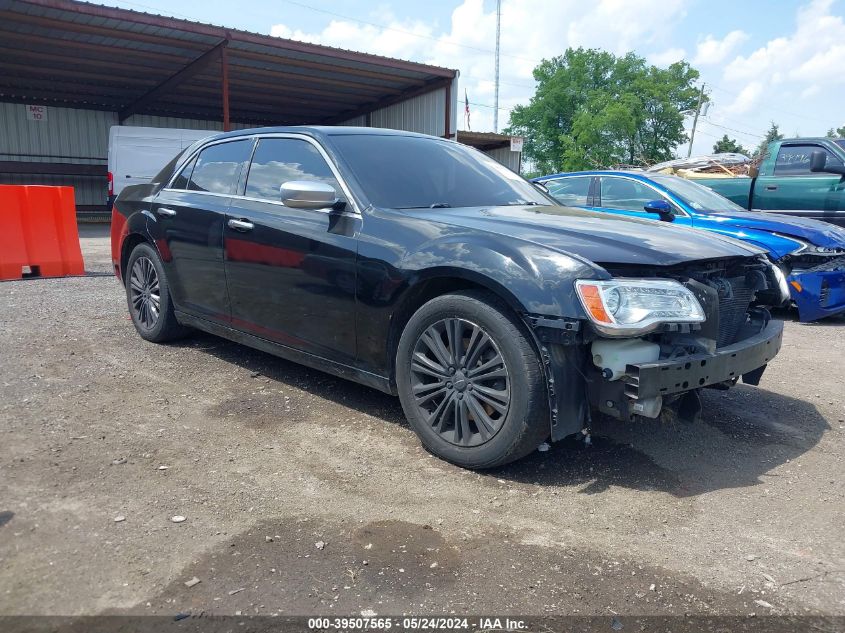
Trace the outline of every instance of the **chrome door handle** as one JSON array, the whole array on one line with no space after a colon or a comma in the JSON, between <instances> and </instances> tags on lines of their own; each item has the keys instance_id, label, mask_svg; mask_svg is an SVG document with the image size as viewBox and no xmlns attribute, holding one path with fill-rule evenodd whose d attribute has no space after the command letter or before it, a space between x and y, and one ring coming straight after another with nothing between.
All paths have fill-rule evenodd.
<instances>
[{"instance_id":1,"label":"chrome door handle","mask_svg":"<svg viewBox=\"0 0 845 633\"><path fill-rule=\"evenodd\" d=\"M172 217L176 215L176 211L172 209L163 207L161 207L157 209L157 213L162 216L168 217Z\"/></svg>"},{"instance_id":2,"label":"chrome door handle","mask_svg":"<svg viewBox=\"0 0 845 633\"><path fill-rule=\"evenodd\" d=\"M767 185L766 188L766 190L771 191L775 191L779 188L778 187L777 185Z\"/></svg>"},{"instance_id":3,"label":"chrome door handle","mask_svg":"<svg viewBox=\"0 0 845 633\"><path fill-rule=\"evenodd\" d=\"M244 232L252 230L254 227L253 223L245 220L231 219L228 222L228 226L233 229L239 231Z\"/></svg>"}]
</instances>

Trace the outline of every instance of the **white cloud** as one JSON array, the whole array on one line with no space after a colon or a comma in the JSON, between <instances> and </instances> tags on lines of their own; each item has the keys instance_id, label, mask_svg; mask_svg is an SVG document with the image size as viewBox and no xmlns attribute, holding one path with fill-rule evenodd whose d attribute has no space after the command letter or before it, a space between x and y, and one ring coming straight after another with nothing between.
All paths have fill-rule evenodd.
<instances>
[{"instance_id":1,"label":"white cloud","mask_svg":"<svg viewBox=\"0 0 845 633\"><path fill-rule=\"evenodd\" d=\"M721 40L717 39L712 35L707 35L703 40L699 40L694 58L692 62L693 66L713 65L722 63L725 59L735 51L737 47L747 40L749 36L743 30L734 30L729 33Z\"/></svg>"},{"instance_id":2,"label":"white cloud","mask_svg":"<svg viewBox=\"0 0 845 633\"><path fill-rule=\"evenodd\" d=\"M533 92L533 69L541 59L561 55L570 45L600 48L619 54L660 42L666 31L682 18L689 0L603 0L587 3L580 0L505 0L502 5L500 108L509 108L528 101ZM455 68L461 71L460 99L466 89L470 99L473 130L492 130L493 124L495 5L478 0L463 0L453 11L447 28L438 30L431 24L418 21L402 20L381 10L361 19L388 26L388 29L345 20L332 20L322 31L311 33L293 29L284 24L273 25L272 35ZM499 110L499 129L507 125L508 111ZM660 14L661 20L643 18Z\"/></svg>"},{"instance_id":3,"label":"white cloud","mask_svg":"<svg viewBox=\"0 0 845 633\"><path fill-rule=\"evenodd\" d=\"M726 66L724 74L725 80L736 81L767 77L776 84L788 79L798 82L814 82L824 77L827 82L845 82L845 77L841 72L845 51L845 23L841 17L830 14L831 0L815 0L797 11L795 31L791 35L773 39L747 56L738 56Z\"/></svg>"},{"instance_id":4,"label":"white cloud","mask_svg":"<svg viewBox=\"0 0 845 633\"><path fill-rule=\"evenodd\" d=\"M731 106L731 111L737 114L742 114L751 111L758 103L759 99L763 93L763 84L758 81L753 81L745 86L739 93Z\"/></svg>"},{"instance_id":5,"label":"white cloud","mask_svg":"<svg viewBox=\"0 0 845 633\"><path fill-rule=\"evenodd\" d=\"M740 50L751 39L739 23L731 24L729 14L725 14L725 32L696 35L696 25L684 24L684 34L677 29L691 0L555 0L503 0L500 108L526 103L533 94L532 70L540 60L562 54L570 46L601 48L620 55L633 50L661 67L686 57L701 71L714 105L706 117L700 117L694 152L708 153L715 139L726 133L750 147L755 146L773 119L788 133L798 129L807 134L823 134L830 126L842 124L841 105L845 100L845 22L833 12L832 0L803 0L803 4L778 6L780 33L749 52ZM471 101L472 129L484 131L493 129L495 3L478 0L457 0L449 22L401 19L382 8L360 18L389 29L336 18L319 31L305 32L280 23L272 28L274 35L459 69L462 75L458 99L462 102L465 88ZM508 111L499 111L499 129L507 125ZM675 44L691 42L686 51Z\"/></svg>"},{"instance_id":6,"label":"white cloud","mask_svg":"<svg viewBox=\"0 0 845 633\"><path fill-rule=\"evenodd\" d=\"M686 56L686 51L682 48L669 48L667 50L649 55L647 58L650 63L661 67L665 67L684 59Z\"/></svg>"},{"instance_id":7,"label":"white cloud","mask_svg":"<svg viewBox=\"0 0 845 633\"><path fill-rule=\"evenodd\" d=\"M727 55L720 64L701 65L702 79L706 81L713 104L707 117L701 120L693 152L708 153L714 140L726 133L749 148L759 143L772 120L777 123L783 133L790 135L798 130L807 135L822 135L842 118L842 104L845 99L845 78L841 73L845 60L845 24L842 17L833 13L833 3L829 0L809 0L796 7L794 13L781 11L783 25L780 33L748 53Z\"/></svg>"}]
</instances>

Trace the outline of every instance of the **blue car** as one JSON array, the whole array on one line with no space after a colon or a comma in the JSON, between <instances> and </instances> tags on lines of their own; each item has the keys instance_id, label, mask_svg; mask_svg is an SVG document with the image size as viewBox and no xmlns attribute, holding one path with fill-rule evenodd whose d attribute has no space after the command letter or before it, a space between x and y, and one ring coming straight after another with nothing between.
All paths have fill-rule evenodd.
<instances>
[{"instance_id":1,"label":"blue car","mask_svg":"<svg viewBox=\"0 0 845 633\"><path fill-rule=\"evenodd\" d=\"M822 221L746 210L704 186L675 176L628 171L590 171L558 174L535 178L534 182L542 183L561 204L598 211L640 217L646 217L710 231L749 242L768 251L771 260L779 266L787 278L792 299L797 307L801 321L812 321L845 312L845 229Z\"/></svg>"}]
</instances>

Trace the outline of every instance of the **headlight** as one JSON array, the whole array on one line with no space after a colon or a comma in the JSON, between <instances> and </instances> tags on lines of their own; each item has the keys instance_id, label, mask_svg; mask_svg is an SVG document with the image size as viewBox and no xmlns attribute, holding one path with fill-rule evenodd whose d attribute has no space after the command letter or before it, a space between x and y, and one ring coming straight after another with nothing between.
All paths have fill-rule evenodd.
<instances>
[{"instance_id":1,"label":"headlight","mask_svg":"<svg viewBox=\"0 0 845 633\"><path fill-rule=\"evenodd\" d=\"M774 276L777 281L782 303L785 303L790 297L790 292L785 273L783 271L777 264L771 264Z\"/></svg>"},{"instance_id":2,"label":"headlight","mask_svg":"<svg viewBox=\"0 0 845 633\"><path fill-rule=\"evenodd\" d=\"M791 236L786 236L778 234L774 234L779 237L793 241L799 245L789 253L790 255L807 254L835 256L845 253L845 248L841 247L823 247L812 244Z\"/></svg>"},{"instance_id":3,"label":"headlight","mask_svg":"<svg viewBox=\"0 0 845 633\"><path fill-rule=\"evenodd\" d=\"M628 279L621 278L607 281L577 280L575 285L580 301L597 330L609 336L621 336L644 333L654 329L661 323L685 323L702 322L706 319L702 307L692 292L675 280L649 279Z\"/></svg>"}]
</instances>

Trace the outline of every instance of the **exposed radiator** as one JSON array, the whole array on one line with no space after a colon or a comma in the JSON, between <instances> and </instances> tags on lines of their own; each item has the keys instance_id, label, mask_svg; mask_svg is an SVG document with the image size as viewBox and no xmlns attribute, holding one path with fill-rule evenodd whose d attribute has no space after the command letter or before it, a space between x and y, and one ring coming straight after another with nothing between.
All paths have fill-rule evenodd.
<instances>
[{"instance_id":1,"label":"exposed radiator","mask_svg":"<svg viewBox=\"0 0 845 633\"><path fill-rule=\"evenodd\" d=\"M754 290L749 287L744 277L735 277L729 279L725 278L719 279L719 332L717 342L717 347L722 347L736 342L737 336L747 318L747 312L754 295ZM726 289L729 283L730 289Z\"/></svg>"}]
</instances>

